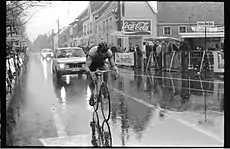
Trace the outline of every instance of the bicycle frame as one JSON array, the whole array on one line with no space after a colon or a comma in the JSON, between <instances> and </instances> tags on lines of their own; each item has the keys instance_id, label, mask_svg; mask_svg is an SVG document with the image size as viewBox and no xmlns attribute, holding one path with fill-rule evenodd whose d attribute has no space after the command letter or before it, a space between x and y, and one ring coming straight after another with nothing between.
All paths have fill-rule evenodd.
<instances>
[{"instance_id":1,"label":"bicycle frame","mask_svg":"<svg viewBox=\"0 0 230 149\"><path fill-rule=\"evenodd\" d=\"M95 88L98 95L100 90L101 85L104 85L105 84L104 79L104 74L105 72L109 72L112 70L102 70L102 71L97 69L94 73L96 74L96 79L97 77L95 84L96 84L96 88ZM97 74L98 73L100 74Z\"/></svg>"}]
</instances>

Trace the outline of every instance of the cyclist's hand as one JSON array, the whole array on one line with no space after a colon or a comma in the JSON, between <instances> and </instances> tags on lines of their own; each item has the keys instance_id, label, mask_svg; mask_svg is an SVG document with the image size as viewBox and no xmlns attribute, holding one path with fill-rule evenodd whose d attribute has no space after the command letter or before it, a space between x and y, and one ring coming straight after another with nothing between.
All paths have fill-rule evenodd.
<instances>
[{"instance_id":1,"label":"cyclist's hand","mask_svg":"<svg viewBox=\"0 0 230 149\"><path fill-rule=\"evenodd\" d=\"M118 69L116 67L114 70L114 79L115 81L118 77Z\"/></svg>"}]
</instances>

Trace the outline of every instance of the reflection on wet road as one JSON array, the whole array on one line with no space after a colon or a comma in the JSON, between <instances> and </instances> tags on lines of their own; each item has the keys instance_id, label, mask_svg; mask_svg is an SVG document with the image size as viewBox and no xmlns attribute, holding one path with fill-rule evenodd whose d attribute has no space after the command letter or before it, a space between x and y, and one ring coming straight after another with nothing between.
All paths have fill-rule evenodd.
<instances>
[{"instance_id":1,"label":"reflection on wet road","mask_svg":"<svg viewBox=\"0 0 230 149\"><path fill-rule=\"evenodd\" d=\"M223 111L224 103L224 85L223 80L210 77L197 76L193 74L163 73L151 71L143 72L140 70L135 70L119 68L120 77L116 80L110 79L108 85L110 90L112 106L111 117L109 123L112 139L112 146L222 146L224 138L224 115ZM27 72L23 75L24 79L18 88L12 100L7 111L7 144L15 146L93 146L93 140L91 123L94 113L93 108L89 106L88 101L90 96L90 92L87 79L85 75L73 76L65 76L57 82L53 81L52 66L52 61L42 60L39 54L31 54ZM100 123L104 120L99 108L98 116Z\"/></svg>"}]
</instances>

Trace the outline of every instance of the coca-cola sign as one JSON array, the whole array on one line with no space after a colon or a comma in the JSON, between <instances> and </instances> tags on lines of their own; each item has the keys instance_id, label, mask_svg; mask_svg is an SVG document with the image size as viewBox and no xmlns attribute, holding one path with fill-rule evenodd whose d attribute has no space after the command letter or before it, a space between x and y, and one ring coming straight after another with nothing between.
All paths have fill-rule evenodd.
<instances>
[{"instance_id":1,"label":"coca-cola sign","mask_svg":"<svg viewBox=\"0 0 230 149\"><path fill-rule=\"evenodd\" d=\"M151 35L151 21L149 20L125 20L123 25L123 20L122 23L122 29L124 29L125 33L125 35Z\"/></svg>"}]
</instances>

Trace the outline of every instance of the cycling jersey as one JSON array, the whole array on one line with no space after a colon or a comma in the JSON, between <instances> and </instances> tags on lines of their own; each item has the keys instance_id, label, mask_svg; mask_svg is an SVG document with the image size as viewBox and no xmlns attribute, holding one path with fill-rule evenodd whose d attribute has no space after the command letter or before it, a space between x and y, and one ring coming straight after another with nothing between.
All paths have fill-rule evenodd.
<instances>
[{"instance_id":1,"label":"cycling jersey","mask_svg":"<svg viewBox=\"0 0 230 149\"><path fill-rule=\"evenodd\" d=\"M100 66L105 64L105 59L110 58L113 56L112 51L110 49L105 53L103 53L99 54L98 51L98 46L95 46L91 48L88 54L88 57L89 55L92 59L92 64L99 65L100 65Z\"/></svg>"}]
</instances>

